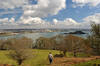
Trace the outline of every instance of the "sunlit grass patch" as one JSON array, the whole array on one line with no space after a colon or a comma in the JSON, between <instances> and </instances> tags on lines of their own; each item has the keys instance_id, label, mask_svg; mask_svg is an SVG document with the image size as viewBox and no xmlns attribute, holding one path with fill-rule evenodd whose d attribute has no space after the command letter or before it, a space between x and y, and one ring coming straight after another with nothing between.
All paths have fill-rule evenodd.
<instances>
[{"instance_id":1,"label":"sunlit grass patch","mask_svg":"<svg viewBox=\"0 0 100 66\"><path fill-rule=\"evenodd\" d=\"M87 62L76 64L73 66L93 66L95 63L96 65L100 64L100 59L96 60L92 60Z\"/></svg>"}]
</instances>

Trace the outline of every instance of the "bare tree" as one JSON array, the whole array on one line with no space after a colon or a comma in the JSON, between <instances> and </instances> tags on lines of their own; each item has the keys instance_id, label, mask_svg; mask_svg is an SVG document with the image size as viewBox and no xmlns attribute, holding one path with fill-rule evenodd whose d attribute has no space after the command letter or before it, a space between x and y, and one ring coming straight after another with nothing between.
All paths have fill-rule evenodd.
<instances>
[{"instance_id":1,"label":"bare tree","mask_svg":"<svg viewBox=\"0 0 100 66\"><path fill-rule=\"evenodd\" d=\"M66 47L69 52L71 51L72 53L73 51L74 57L77 57L77 53L80 52L84 52L89 50L86 50L88 45L88 47L90 47L87 43L87 46L84 41L86 40L84 39L83 38L71 35L67 36L66 36L65 40L67 44L67 47Z\"/></svg>"},{"instance_id":2,"label":"bare tree","mask_svg":"<svg viewBox=\"0 0 100 66\"><path fill-rule=\"evenodd\" d=\"M18 62L18 65L21 65L22 64L24 60L31 58L33 55L31 49L30 51L31 47L30 47L32 42L31 39L23 37L24 38L16 39L12 39L10 43L10 46L12 50L10 53L10 56Z\"/></svg>"},{"instance_id":3,"label":"bare tree","mask_svg":"<svg viewBox=\"0 0 100 66\"><path fill-rule=\"evenodd\" d=\"M78 52L84 52L90 50L88 49L90 46L88 46L88 42L87 45L85 43L84 41L86 40L80 37L74 36L73 35L68 35L64 37L64 36L61 37L60 35L59 39L60 39L60 41L58 41L59 44L57 46L58 47L58 50L63 51L64 56L66 56L66 53L68 51L68 52L73 52L75 58L77 55ZM88 47L87 46L88 46ZM87 50L86 50L87 49Z\"/></svg>"},{"instance_id":4,"label":"bare tree","mask_svg":"<svg viewBox=\"0 0 100 66\"><path fill-rule=\"evenodd\" d=\"M40 37L40 38L36 40L36 44L37 48L42 49L53 49L54 47L54 43L55 41L51 38Z\"/></svg>"}]
</instances>

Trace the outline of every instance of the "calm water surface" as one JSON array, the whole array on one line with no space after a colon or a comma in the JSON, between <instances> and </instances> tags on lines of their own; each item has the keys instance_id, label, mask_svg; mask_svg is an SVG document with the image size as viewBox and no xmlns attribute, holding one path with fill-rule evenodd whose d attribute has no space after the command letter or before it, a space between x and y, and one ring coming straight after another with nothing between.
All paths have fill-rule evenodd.
<instances>
[{"instance_id":1,"label":"calm water surface","mask_svg":"<svg viewBox=\"0 0 100 66\"><path fill-rule=\"evenodd\" d=\"M51 37L58 35L68 35L63 33L67 33L65 32L49 32L47 33L30 33L24 34L20 34L9 36L0 36L0 39L4 39L13 38L17 38L26 37L30 38L34 40L39 38L40 37L48 37L46 38ZM89 36L89 31L83 31L88 34L81 34L77 35L79 34L75 34L73 35L79 36L85 38L88 36Z\"/></svg>"}]
</instances>

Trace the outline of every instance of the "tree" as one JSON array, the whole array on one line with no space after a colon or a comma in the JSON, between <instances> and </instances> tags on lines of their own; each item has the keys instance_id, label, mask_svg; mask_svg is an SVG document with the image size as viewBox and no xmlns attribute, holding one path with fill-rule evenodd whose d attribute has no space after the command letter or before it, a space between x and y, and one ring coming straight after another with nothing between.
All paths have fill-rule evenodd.
<instances>
[{"instance_id":1,"label":"tree","mask_svg":"<svg viewBox=\"0 0 100 66\"><path fill-rule=\"evenodd\" d=\"M9 49L9 45L8 44L9 40L0 40L0 50L8 50Z\"/></svg>"},{"instance_id":2,"label":"tree","mask_svg":"<svg viewBox=\"0 0 100 66\"><path fill-rule=\"evenodd\" d=\"M42 49L53 49L54 47L54 40L51 39L53 38L49 38L41 37L40 38L36 40L36 44L37 48Z\"/></svg>"},{"instance_id":3,"label":"tree","mask_svg":"<svg viewBox=\"0 0 100 66\"><path fill-rule=\"evenodd\" d=\"M63 51L64 56L66 56L66 52L68 51L68 52L73 52L75 58L77 55L78 52L84 52L90 50L87 48L89 47L87 42L87 46L84 41L86 40L80 37L74 36L73 35L62 36L62 37L61 36L59 37L60 41L59 41L59 44L57 45L60 51ZM88 47L87 47L88 46ZM86 50L87 49L87 50Z\"/></svg>"},{"instance_id":4,"label":"tree","mask_svg":"<svg viewBox=\"0 0 100 66\"><path fill-rule=\"evenodd\" d=\"M62 44L65 44L63 43L64 41L64 36L62 35L57 35L51 38L52 40L54 49L56 50L60 49L59 50L63 50L64 47L61 49Z\"/></svg>"},{"instance_id":5,"label":"tree","mask_svg":"<svg viewBox=\"0 0 100 66\"><path fill-rule=\"evenodd\" d=\"M88 38L90 41L91 47L93 50L93 54L98 55L100 55L100 24L93 24L91 25L92 29L91 27L91 32L92 36L91 34Z\"/></svg>"},{"instance_id":6,"label":"tree","mask_svg":"<svg viewBox=\"0 0 100 66\"><path fill-rule=\"evenodd\" d=\"M4 48L4 43L3 45L4 41L5 40L0 40L0 50L3 50Z\"/></svg>"},{"instance_id":7,"label":"tree","mask_svg":"<svg viewBox=\"0 0 100 66\"><path fill-rule=\"evenodd\" d=\"M85 47L84 52L85 53L90 56L90 55L92 52L91 44L88 38L86 39L84 39L84 46L85 44L84 49Z\"/></svg>"},{"instance_id":8,"label":"tree","mask_svg":"<svg viewBox=\"0 0 100 66\"><path fill-rule=\"evenodd\" d=\"M64 41L65 37L66 36L61 35L57 35L53 37L52 36L52 40L54 40L54 45L53 45L56 50L60 50L62 55L62 52L65 57L66 55L67 50L68 44L67 46L68 42L67 44L65 40Z\"/></svg>"},{"instance_id":9,"label":"tree","mask_svg":"<svg viewBox=\"0 0 100 66\"><path fill-rule=\"evenodd\" d=\"M67 51L72 52L73 52L74 56L75 57L76 57L78 52L83 52L85 48L84 38L83 40L83 38L71 35L69 35L65 37L65 42L67 45L66 49L67 47Z\"/></svg>"},{"instance_id":10,"label":"tree","mask_svg":"<svg viewBox=\"0 0 100 66\"><path fill-rule=\"evenodd\" d=\"M31 50L29 49L31 49L31 45L32 41L28 38L22 37L24 38L16 39L12 39L10 43L10 48L13 50L10 52L10 56L18 62L18 65L21 65L22 64L24 60L31 58L33 55Z\"/></svg>"}]
</instances>

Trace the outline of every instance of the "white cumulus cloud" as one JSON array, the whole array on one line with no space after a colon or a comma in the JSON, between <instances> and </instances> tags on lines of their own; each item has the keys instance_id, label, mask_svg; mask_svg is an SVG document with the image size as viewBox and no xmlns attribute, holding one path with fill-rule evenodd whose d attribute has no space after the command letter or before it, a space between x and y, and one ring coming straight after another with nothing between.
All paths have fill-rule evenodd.
<instances>
[{"instance_id":1,"label":"white cumulus cloud","mask_svg":"<svg viewBox=\"0 0 100 66\"><path fill-rule=\"evenodd\" d=\"M100 23L100 13L96 13L96 14L89 16L83 19L85 22L91 22Z\"/></svg>"},{"instance_id":2,"label":"white cumulus cloud","mask_svg":"<svg viewBox=\"0 0 100 66\"><path fill-rule=\"evenodd\" d=\"M61 10L65 8L66 8L66 0L37 0L37 4L30 4L30 1L29 3L30 0L15 0L17 1L13 0L0 0L0 8L2 8L6 10L8 9L12 9L16 8L21 7L21 8L23 11L23 16L28 17L26 16L37 17L47 17L49 15L55 15ZM3 12L0 14L5 14L10 13L12 12L5 12L7 13ZM21 12L20 9L19 12Z\"/></svg>"},{"instance_id":3,"label":"white cumulus cloud","mask_svg":"<svg viewBox=\"0 0 100 66\"><path fill-rule=\"evenodd\" d=\"M23 7L24 11L24 14L22 15L26 16L39 17L47 17L49 15L55 15L61 10L65 8L66 8L66 0L44 0L46 1L42 0L38 0L38 3L35 5L26 5Z\"/></svg>"},{"instance_id":4,"label":"white cumulus cloud","mask_svg":"<svg viewBox=\"0 0 100 66\"><path fill-rule=\"evenodd\" d=\"M6 9L11 8L12 9L17 7L21 7L26 4L28 4L28 0L0 0L0 8Z\"/></svg>"},{"instance_id":5,"label":"white cumulus cloud","mask_svg":"<svg viewBox=\"0 0 100 66\"><path fill-rule=\"evenodd\" d=\"M94 7L100 4L100 0L73 0L71 1L75 3L74 5L75 7L78 6L82 6L80 7L87 5Z\"/></svg>"},{"instance_id":6,"label":"white cumulus cloud","mask_svg":"<svg viewBox=\"0 0 100 66\"><path fill-rule=\"evenodd\" d=\"M44 0L46 1L42 0L38 0L37 4L29 4L29 0L16 0L18 1L12 0L0 0L0 8L8 9L9 8L14 9L12 8L21 7L23 10L23 15L19 18L20 19L16 21L14 17L13 19L13 17L9 19L7 18L0 19L0 28L2 25L2 27L6 26L4 27L10 27L8 26L12 27L12 26L16 28L80 28L78 27L83 28L87 28L91 26L89 25L93 22L98 23L100 23L100 13L97 13L93 15L91 15L83 19L83 22L78 22L71 18L66 18L65 20L61 21L57 19L55 19L51 22L46 21L41 18L46 17L49 15L55 15L59 13L59 11L65 8L66 8L66 0ZM72 2L74 2L76 6L83 6L87 4L90 6L94 6L94 7L100 4L100 0L72 0ZM8 12L6 12L0 13L1 15L4 14L11 13L13 12L9 12L7 9ZM13 13L15 13L14 10ZM20 10L19 11L20 13Z\"/></svg>"},{"instance_id":7,"label":"white cumulus cloud","mask_svg":"<svg viewBox=\"0 0 100 66\"><path fill-rule=\"evenodd\" d=\"M66 18L66 19L62 21L55 19L54 18L53 22L48 22L44 20L39 17L29 17L31 16L27 17L22 17L17 21L16 22L14 18L8 19L9 18L0 19L0 27L3 26L3 27L6 26L6 27L9 26L11 27L12 26L15 28L90 28L90 26L92 23L93 22L97 24L100 24L100 13L95 13L97 14L91 15L83 19L83 22L78 22L71 18Z\"/></svg>"}]
</instances>

